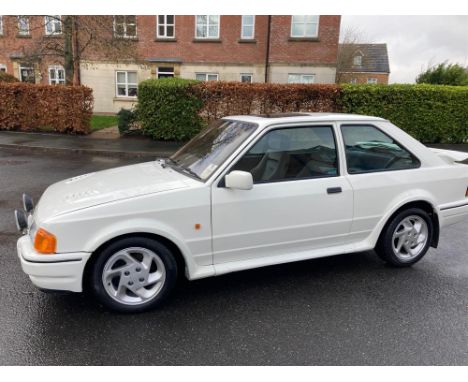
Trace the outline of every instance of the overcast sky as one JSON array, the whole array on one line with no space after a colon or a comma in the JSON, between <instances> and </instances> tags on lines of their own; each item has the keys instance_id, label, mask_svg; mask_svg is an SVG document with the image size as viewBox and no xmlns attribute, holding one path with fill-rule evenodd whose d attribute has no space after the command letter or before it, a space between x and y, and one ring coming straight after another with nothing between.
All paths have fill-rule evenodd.
<instances>
[{"instance_id":1,"label":"overcast sky","mask_svg":"<svg viewBox=\"0 0 468 382\"><path fill-rule=\"evenodd\" d=\"M468 66L468 16L346 16L342 16L341 33L342 37L348 27L356 28L361 31L368 41L364 42L387 43L390 62L390 82L396 82L403 83L414 82L416 76L430 64L435 64L446 60Z\"/></svg>"}]
</instances>

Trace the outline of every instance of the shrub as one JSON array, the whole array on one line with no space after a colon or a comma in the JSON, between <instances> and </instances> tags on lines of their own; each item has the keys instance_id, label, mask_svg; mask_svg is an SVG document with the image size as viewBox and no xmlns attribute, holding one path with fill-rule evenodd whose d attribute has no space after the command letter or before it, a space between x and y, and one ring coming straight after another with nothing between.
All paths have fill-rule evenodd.
<instances>
[{"instance_id":1,"label":"shrub","mask_svg":"<svg viewBox=\"0 0 468 382\"><path fill-rule=\"evenodd\" d=\"M32 131L47 127L56 132L64 132L78 134L85 134L90 132L90 122L92 114L93 102L92 89L81 86L77 87L25 84L27 83L0 83L0 129L13 130Z\"/></svg>"},{"instance_id":2,"label":"shrub","mask_svg":"<svg viewBox=\"0 0 468 382\"><path fill-rule=\"evenodd\" d=\"M9 83L18 82L20 81L15 77L14 76L4 72L0 71L0 82L5 82Z\"/></svg>"},{"instance_id":3,"label":"shrub","mask_svg":"<svg viewBox=\"0 0 468 382\"><path fill-rule=\"evenodd\" d=\"M341 89L335 85L323 85L315 84L311 85L299 84L275 84L228 82L204 82L193 85L193 92L204 102L200 114L208 121L230 115L255 114L265 114L283 112L325 112L336 111L337 98Z\"/></svg>"},{"instance_id":4,"label":"shrub","mask_svg":"<svg viewBox=\"0 0 468 382\"><path fill-rule=\"evenodd\" d=\"M343 85L339 102L339 106L343 112L379 116L387 119L407 132L417 139L425 143L465 143L468 139L468 87L457 87L433 85Z\"/></svg>"},{"instance_id":5,"label":"shrub","mask_svg":"<svg viewBox=\"0 0 468 382\"><path fill-rule=\"evenodd\" d=\"M153 139L182 141L191 138L201 130L204 125L203 119L199 116L199 112L202 106L202 100L191 91L191 86L197 82L178 78L166 78L162 79L152 79L141 82L138 89L138 97L137 114L144 134L151 136Z\"/></svg>"},{"instance_id":6,"label":"shrub","mask_svg":"<svg viewBox=\"0 0 468 382\"><path fill-rule=\"evenodd\" d=\"M117 114L118 118L118 127L120 135L126 135L132 133L133 130L134 132L134 125L137 120L136 117L136 113L132 110L122 108Z\"/></svg>"}]
</instances>

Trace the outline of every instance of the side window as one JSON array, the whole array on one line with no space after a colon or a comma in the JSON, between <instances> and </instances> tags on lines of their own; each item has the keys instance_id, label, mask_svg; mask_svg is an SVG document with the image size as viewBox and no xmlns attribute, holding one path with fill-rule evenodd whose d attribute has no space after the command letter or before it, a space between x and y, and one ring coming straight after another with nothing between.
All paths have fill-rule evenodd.
<instances>
[{"instance_id":1,"label":"side window","mask_svg":"<svg viewBox=\"0 0 468 382\"><path fill-rule=\"evenodd\" d=\"M419 160L389 136L374 126L370 125L342 125L341 130L345 146L346 157L348 173L353 174L381 171L387 171L416 168L420 166Z\"/></svg>"},{"instance_id":2,"label":"side window","mask_svg":"<svg viewBox=\"0 0 468 382\"><path fill-rule=\"evenodd\" d=\"M254 145L236 164L231 170L239 170L251 172L255 183L289 180L336 176L338 175L336 146L332 126L314 126L312 127L297 127L277 129L269 132L259 139Z\"/></svg>"}]
</instances>

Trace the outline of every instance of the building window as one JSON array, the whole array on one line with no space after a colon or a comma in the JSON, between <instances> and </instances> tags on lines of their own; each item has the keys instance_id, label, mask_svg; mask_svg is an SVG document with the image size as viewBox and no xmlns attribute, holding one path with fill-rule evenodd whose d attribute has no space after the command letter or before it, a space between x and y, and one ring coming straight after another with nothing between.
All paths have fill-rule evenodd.
<instances>
[{"instance_id":1,"label":"building window","mask_svg":"<svg viewBox=\"0 0 468 382\"><path fill-rule=\"evenodd\" d=\"M197 15L196 18L196 38L201 39L208 39L212 38L214 39L219 38L220 26L220 15Z\"/></svg>"},{"instance_id":2,"label":"building window","mask_svg":"<svg viewBox=\"0 0 468 382\"><path fill-rule=\"evenodd\" d=\"M367 84L376 84L378 83L377 78L367 78Z\"/></svg>"},{"instance_id":3,"label":"building window","mask_svg":"<svg viewBox=\"0 0 468 382\"><path fill-rule=\"evenodd\" d=\"M62 32L62 25L61 16L59 15L54 15L52 16L45 16L45 31L46 35L60 35Z\"/></svg>"},{"instance_id":4,"label":"building window","mask_svg":"<svg viewBox=\"0 0 468 382\"><path fill-rule=\"evenodd\" d=\"M137 30L136 15L119 15L114 17L114 33L115 37L124 38L137 38Z\"/></svg>"},{"instance_id":5,"label":"building window","mask_svg":"<svg viewBox=\"0 0 468 382\"><path fill-rule=\"evenodd\" d=\"M174 77L174 67L158 67L157 76L158 79L163 78Z\"/></svg>"},{"instance_id":6,"label":"building window","mask_svg":"<svg viewBox=\"0 0 468 382\"><path fill-rule=\"evenodd\" d=\"M300 38L314 38L318 37L319 17L318 15L298 15L296 16L292 16L291 25L291 37Z\"/></svg>"},{"instance_id":7,"label":"building window","mask_svg":"<svg viewBox=\"0 0 468 382\"><path fill-rule=\"evenodd\" d=\"M0 72L6 73L7 69L5 64L0 64Z\"/></svg>"},{"instance_id":8,"label":"building window","mask_svg":"<svg viewBox=\"0 0 468 382\"><path fill-rule=\"evenodd\" d=\"M35 71L33 67L25 66L20 66L19 69L19 78L21 82L35 83Z\"/></svg>"},{"instance_id":9,"label":"building window","mask_svg":"<svg viewBox=\"0 0 468 382\"><path fill-rule=\"evenodd\" d=\"M307 84L314 83L315 81L315 75L313 74L288 74L288 83L294 83Z\"/></svg>"},{"instance_id":10,"label":"building window","mask_svg":"<svg viewBox=\"0 0 468 382\"><path fill-rule=\"evenodd\" d=\"M30 34L30 30L29 17L25 16L19 16L17 17L18 25L18 35L23 36L27 36Z\"/></svg>"},{"instance_id":11,"label":"building window","mask_svg":"<svg viewBox=\"0 0 468 382\"><path fill-rule=\"evenodd\" d=\"M160 38L174 38L175 36L175 15L158 15L157 18L157 37Z\"/></svg>"},{"instance_id":12,"label":"building window","mask_svg":"<svg viewBox=\"0 0 468 382\"><path fill-rule=\"evenodd\" d=\"M61 66L50 66L49 69L49 83L50 85L54 85L65 84L65 71L63 67Z\"/></svg>"},{"instance_id":13,"label":"building window","mask_svg":"<svg viewBox=\"0 0 468 382\"><path fill-rule=\"evenodd\" d=\"M352 78L350 81L351 84L357 84L357 79L356 78Z\"/></svg>"},{"instance_id":14,"label":"building window","mask_svg":"<svg viewBox=\"0 0 468 382\"><path fill-rule=\"evenodd\" d=\"M0 35L3 35L3 17L4 16L0 15Z\"/></svg>"},{"instance_id":15,"label":"building window","mask_svg":"<svg viewBox=\"0 0 468 382\"><path fill-rule=\"evenodd\" d=\"M242 83L243 82L248 83L252 83L253 81L253 74L249 73L241 73L240 78Z\"/></svg>"},{"instance_id":16,"label":"building window","mask_svg":"<svg viewBox=\"0 0 468 382\"><path fill-rule=\"evenodd\" d=\"M243 15L242 17L241 38L242 39L254 39L255 31L255 16L253 15Z\"/></svg>"},{"instance_id":17,"label":"building window","mask_svg":"<svg viewBox=\"0 0 468 382\"><path fill-rule=\"evenodd\" d=\"M196 73L196 80L203 81L218 81L219 76L218 75L217 73Z\"/></svg>"},{"instance_id":18,"label":"building window","mask_svg":"<svg viewBox=\"0 0 468 382\"><path fill-rule=\"evenodd\" d=\"M137 81L137 72L133 71L116 71L116 97L137 97L137 90L138 86Z\"/></svg>"},{"instance_id":19,"label":"building window","mask_svg":"<svg viewBox=\"0 0 468 382\"><path fill-rule=\"evenodd\" d=\"M361 66L362 64L362 57L361 55L357 55L353 57L353 65L356 66Z\"/></svg>"}]
</instances>

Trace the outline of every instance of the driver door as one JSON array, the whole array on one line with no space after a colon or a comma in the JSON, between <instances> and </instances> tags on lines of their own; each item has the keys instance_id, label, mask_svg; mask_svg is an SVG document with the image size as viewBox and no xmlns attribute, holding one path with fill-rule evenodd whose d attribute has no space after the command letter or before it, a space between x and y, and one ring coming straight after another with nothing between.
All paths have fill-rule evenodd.
<instances>
[{"instance_id":1,"label":"driver door","mask_svg":"<svg viewBox=\"0 0 468 382\"><path fill-rule=\"evenodd\" d=\"M293 259L294 255L300 255L315 249L341 245L347 242L353 216L353 192L347 178L340 173L337 144L333 125L284 127L272 129L263 134L240 158L226 173L236 169L251 172L255 183L251 190L237 190L224 187L222 180L212 185L212 220L214 264L287 255Z\"/></svg>"}]
</instances>

